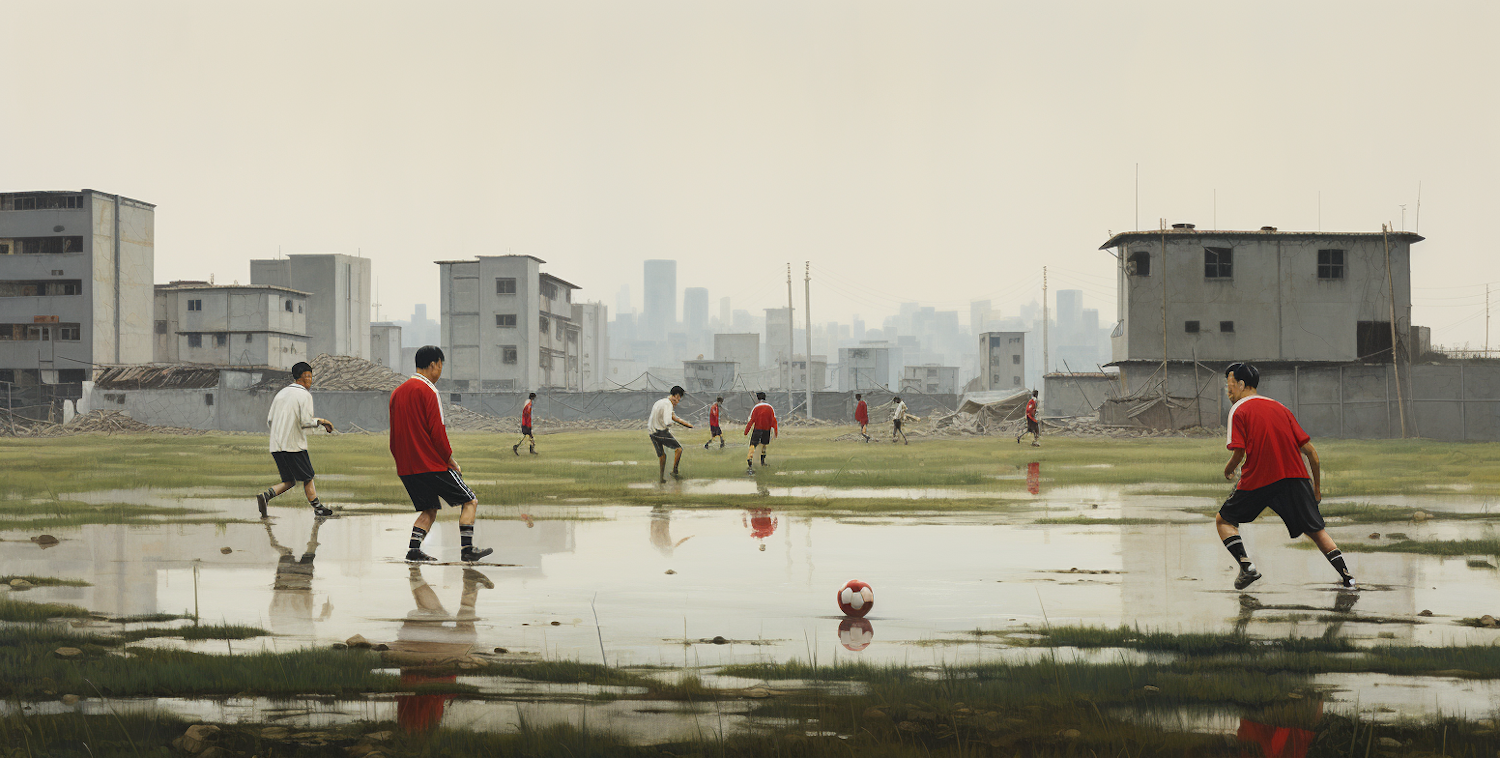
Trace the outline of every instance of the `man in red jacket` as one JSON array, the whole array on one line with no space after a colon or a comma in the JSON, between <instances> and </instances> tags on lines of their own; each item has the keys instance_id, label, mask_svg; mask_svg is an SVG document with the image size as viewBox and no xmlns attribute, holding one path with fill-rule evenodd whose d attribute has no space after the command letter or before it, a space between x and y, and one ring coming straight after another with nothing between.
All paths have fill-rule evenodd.
<instances>
[{"instance_id":1,"label":"man in red jacket","mask_svg":"<svg viewBox=\"0 0 1500 758\"><path fill-rule=\"evenodd\" d=\"M419 515L413 527L406 560L410 562L430 562L436 560L421 550L421 543L431 528L442 502L460 507L461 561L475 562L492 553L493 548L477 549L472 544L478 504L477 497L463 481L459 465L453 460L451 447L446 432L441 400L435 383L441 376L444 358L440 347L428 345L417 350L415 362L417 373L391 393L389 406L390 416L389 446L397 467L397 471Z\"/></svg>"},{"instance_id":2,"label":"man in red jacket","mask_svg":"<svg viewBox=\"0 0 1500 758\"><path fill-rule=\"evenodd\" d=\"M532 429L532 410L536 394L532 392L523 407L521 415L521 438L513 447L513 453L519 457L518 447L521 443L529 440L529 453L536 456L535 441Z\"/></svg>"},{"instance_id":3,"label":"man in red jacket","mask_svg":"<svg viewBox=\"0 0 1500 758\"><path fill-rule=\"evenodd\" d=\"M708 449L713 439L717 437L719 440L721 449L725 447L725 443L719 421L720 415L721 405L723 401L723 397L717 397L709 411L709 424L711 436L709 440L705 443L704 448Z\"/></svg>"},{"instance_id":4,"label":"man in red jacket","mask_svg":"<svg viewBox=\"0 0 1500 758\"><path fill-rule=\"evenodd\" d=\"M862 394L856 394L857 405L855 411L855 420L860 426L862 435L866 443L870 443L872 438L867 434L867 428L869 421L867 404L862 398Z\"/></svg>"},{"instance_id":5,"label":"man in red jacket","mask_svg":"<svg viewBox=\"0 0 1500 758\"><path fill-rule=\"evenodd\" d=\"M753 460L757 445L760 449L760 461L762 466L766 466L766 450L773 436L779 436L778 422L773 407L765 401L765 392L757 392L757 405L752 408L744 433L750 436L750 446L747 455L747 475L754 475Z\"/></svg>"},{"instance_id":6,"label":"man in red jacket","mask_svg":"<svg viewBox=\"0 0 1500 758\"><path fill-rule=\"evenodd\" d=\"M1040 433L1040 426L1037 414L1037 398L1039 391L1033 390L1025 408L1027 429L1016 438L1018 445L1024 435L1029 434L1033 435L1032 446L1039 447Z\"/></svg>"}]
</instances>

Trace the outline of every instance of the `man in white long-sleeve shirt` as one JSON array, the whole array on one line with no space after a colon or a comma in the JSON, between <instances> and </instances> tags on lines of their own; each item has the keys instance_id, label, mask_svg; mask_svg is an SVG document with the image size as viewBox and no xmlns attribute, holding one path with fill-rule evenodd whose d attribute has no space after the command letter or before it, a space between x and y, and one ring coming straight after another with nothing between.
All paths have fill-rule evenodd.
<instances>
[{"instance_id":1,"label":"man in white long-sleeve shirt","mask_svg":"<svg viewBox=\"0 0 1500 758\"><path fill-rule=\"evenodd\" d=\"M330 434L333 430L331 421L314 416L314 405L310 390L313 379L312 367L307 362L298 362L292 369L293 383L280 391L273 399L267 421L270 433L269 449L282 479L279 483L257 495L257 504L262 518L267 517L267 505L271 499L289 490L298 482L302 482L307 499L318 517L332 516L333 511L319 502L314 481L315 476L308 452L306 430L321 426Z\"/></svg>"}]
</instances>

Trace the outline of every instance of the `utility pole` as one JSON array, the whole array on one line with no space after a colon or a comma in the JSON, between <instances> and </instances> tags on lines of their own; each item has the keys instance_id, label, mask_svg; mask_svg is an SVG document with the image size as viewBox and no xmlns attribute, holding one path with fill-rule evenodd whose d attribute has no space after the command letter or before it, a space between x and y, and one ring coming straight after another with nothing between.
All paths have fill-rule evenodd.
<instances>
[{"instance_id":1,"label":"utility pole","mask_svg":"<svg viewBox=\"0 0 1500 758\"><path fill-rule=\"evenodd\" d=\"M1162 365L1162 384L1161 401L1170 423L1172 418L1169 400L1169 385L1167 299L1167 262L1166 219L1162 218L1159 223L1162 243L1161 251L1162 313L1163 350ZM1172 422L1174 429L1176 422Z\"/></svg>"},{"instance_id":2,"label":"utility pole","mask_svg":"<svg viewBox=\"0 0 1500 758\"><path fill-rule=\"evenodd\" d=\"M1485 333L1486 337L1485 342L1485 357L1489 358L1490 338L1490 285L1486 283L1485 317Z\"/></svg>"},{"instance_id":3,"label":"utility pole","mask_svg":"<svg viewBox=\"0 0 1500 758\"><path fill-rule=\"evenodd\" d=\"M1395 375L1398 405L1398 410L1401 422L1401 431L1403 440L1407 437L1404 404L1404 398L1397 356L1396 325L1396 316L1394 308L1394 286L1391 268L1388 237L1389 229L1389 223L1382 226L1389 293L1390 330L1392 342L1391 350L1392 354L1392 370Z\"/></svg>"},{"instance_id":4,"label":"utility pole","mask_svg":"<svg viewBox=\"0 0 1500 758\"><path fill-rule=\"evenodd\" d=\"M788 351L785 356L786 368L786 387L788 400L786 416L790 417L794 406L793 391L791 378L792 374L792 353L794 346L793 298L792 289L791 266L788 262L787 267L788 306Z\"/></svg>"},{"instance_id":5,"label":"utility pole","mask_svg":"<svg viewBox=\"0 0 1500 758\"><path fill-rule=\"evenodd\" d=\"M810 262L805 260L805 286L804 315L805 329L807 383L806 390L806 416L809 420L813 419L813 376L812 343L810 313Z\"/></svg>"},{"instance_id":6,"label":"utility pole","mask_svg":"<svg viewBox=\"0 0 1500 758\"><path fill-rule=\"evenodd\" d=\"M1042 326L1043 346L1043 352L1042 373L1043 377L1048 372L1049 362L1049 319L1047 273L1047 269L1045 265L1043 268L1043 322Z\"/></svg>"}]
</instances>

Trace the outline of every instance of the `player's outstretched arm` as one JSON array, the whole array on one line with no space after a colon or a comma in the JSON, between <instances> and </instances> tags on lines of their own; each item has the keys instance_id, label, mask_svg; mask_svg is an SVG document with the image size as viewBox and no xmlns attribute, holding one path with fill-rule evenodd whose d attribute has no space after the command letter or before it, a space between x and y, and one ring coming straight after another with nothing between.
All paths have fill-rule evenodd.
<instances>
[{"instance_id":1,"label":"player's outstretched arm","mask_svg":"<svg viewBox=\"0 0 1500 758\"><path fill-rule=\"evenodd\" d=\"M1300 449L1307 459L1312 478L1315 499L1321 502L1321 472L1320 459L1316 450L1310 441L1303 444Z\"/></svg>"}]
</instances>

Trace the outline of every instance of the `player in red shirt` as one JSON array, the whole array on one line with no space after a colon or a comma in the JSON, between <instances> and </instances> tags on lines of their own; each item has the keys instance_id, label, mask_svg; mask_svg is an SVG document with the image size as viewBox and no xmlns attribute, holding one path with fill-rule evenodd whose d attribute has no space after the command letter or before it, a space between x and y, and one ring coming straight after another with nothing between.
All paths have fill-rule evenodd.
<instances>
[{"instance_id":1,"label":"player in red shirt","mask_svg":"<svg viewBox=\"0 0 1500 758\"><path fill-rule=\"evenodd\" d=\"M719 440L721 449L725 447L725 443L719 421L721 405L723 401L723 397L717 397L709 410L709 424L711 436L709 440L705 443L704 448L708 449L713 439L717 437Z\"/></svg>"},{"instance_id":2,"label":"player in red shirt","mask_svg":"<svg viewBox=\"0 0 1500 758\"><path fill-rule=\"evenodd\" d=\"M867 403L862 398L862 394L856 394L855 420L859 424L861 429L860 433L863 437L866 443L872 442L872 438L867 433L867 427L869 422L868 409Z\"/></svg>"},{"instance_id":3,"label":"player in red shirt","mask_svg":"<svg viewBox=\"0 0 1500 758\"><path fill-rule=\"evenodd\" d=\"M1235 491L1222 506L1216 518L1218 534L1240 568L1233 586L1241 591L1262 576L1249 559L1237 526L1254 520L1268 506L1280 516L1292 539L1306 533L1339 575L1343 588L1358 589L1340 550L1328 534L1318 506L1321 500L1321 469L1318 454L1292 413L1282 404L1258 394L1258 371L1249 363L1234 363L1226 369L1226 392L1231 401L1226 448L1234 452L1224 471L1225 478L1233 481L1235 469L1241 468ZM1303 455L1310 466L1304 466Z\"/></svg>"},{"instance_id":4,"label":"player in red shirt","mask_svg":"<svg viewBox=\"0 0 1500 758\"><path fill-rule=\"evenodd\" d=\"M766 396L764 392L756 392L758 403L752 410L743 434L750 435L750 446L747 455L747 475L754 475L753 460L757 445L760 449L760 459L762 467L766 465L766 450L773 436L779 437L778 423L773 407L765 401Z\"/></svg>"},{"instance_id":5,"label":"player in red shirt","mask_svg":"<svg viewBox=\"0 0 1500 758\"><path fill-rule=\"evenodd\" d=\"M529 394L528 400L523 407L521 415L521 425L520 430L521 438L513 447L513 453L518 456L518 449L520 444L529 440L530 444L529 451L531 455L537 455L534 436L532 430L532 414L533 402L537 395L533 392Z\"/></svg>"},{"instance_id":6,"label":"player in red shirt","mask_svg":"<svg viewBox=\"0 0 1500 758\"><path fill-rule=\"evenodd\" d=\"M1027 433L1033 436L1032 446L1039 447L1040 433L1040 426L1037 414L1037 398L1039 391L1033 390L1031 396L1028 400L1025 410L1027 425L1027 429L1016 438L1018 444Z\"/></svg>"},{"instance_id":7,"label":"player in red shirt","mask_svg":"<svg viewBox=\"0 0 1500 758\"><path fill-rule=\"evenodd\" d=\"M465 562L477 561L492 553L493 548L477 549L472 544L478 504L477 497L464 483L447 437L441 401L435 383L441 377L444 357L440 348L429 345L418 349L415 358L417 373L391 393L389 404L390 420L389 444L400 478L419 514L413 527L406 560L412 562L430 562L436 560L421 550L421 543L431 528L442 502L460 507L461 560Z\"/></svg>"}]
</instances>

